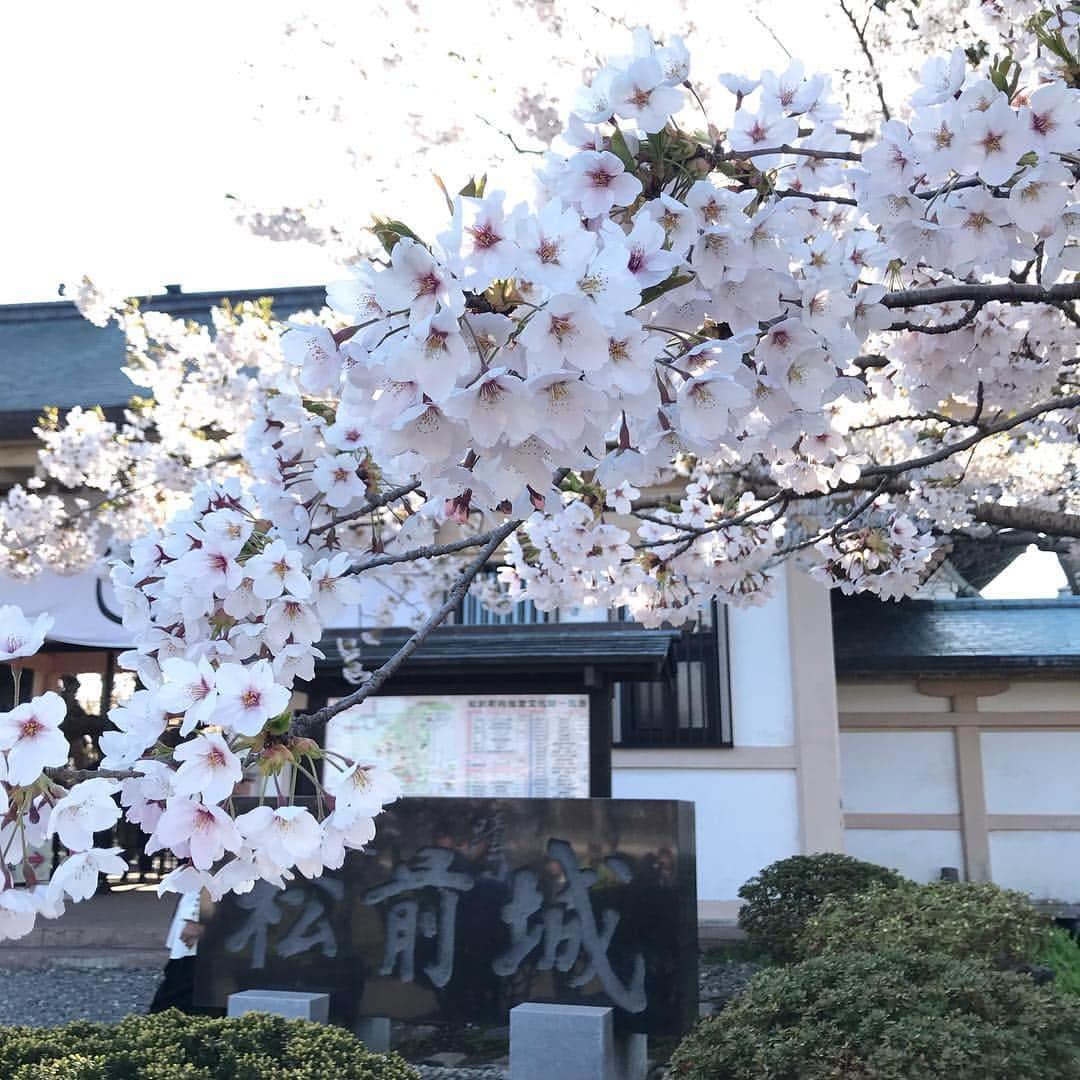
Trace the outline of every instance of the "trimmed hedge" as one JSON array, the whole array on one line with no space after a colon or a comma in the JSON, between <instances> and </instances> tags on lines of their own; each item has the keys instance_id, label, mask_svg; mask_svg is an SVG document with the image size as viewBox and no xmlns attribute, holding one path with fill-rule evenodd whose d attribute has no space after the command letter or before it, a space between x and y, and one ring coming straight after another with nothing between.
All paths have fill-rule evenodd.
<instances>
[{"instance_id":1,"label":"trimmed hedge","mask_svg":"<svg viewBox=\"0 0 1080 1080\"><path fill-rule=\"evenodd\" d=\"M818 909L827 897L848 897L864 891L874 884L894 888L906 880L892 870L840 854L826 853L808 856L800 855L784 859L767 866L740 888L739 895L745 902L740 912L739 923L753 944L777 961L796 959L798 939L807 921Z\"/></svg>"},{"instance_id":2,"label":"trimmed hedge","mask_svg":"<svg viewBox=\"0 0 1080 1080\"><path fill-rule=\"evenodd\" d=\"M131 1016L116 1025L77 1022L56 1028L0 1027L0 1076L7 1080L329 1080L419 1080L419 1073L398 1056L371 1053L351 1033L336 1027L256 1013L229 1020L189 1016L174 1009L150 1016Z\"/></svg>"},{"instance_id":3,"label":"trimmed hedge","mask_svg":"<svg viewBox=\"0 0 1080 1080\"><path fill-rule=\"evenodd\" d=\"M1071 933L1059 926L1054 926L1051 930L1046 946L1039 955L1039 962L1054 972L1054 985L1061 991L1080 997L1080 943Z\"/></svg>"},{"instance_id":4,"label":"trimmed hedge","mask_svg":"<svg viewBox=\"0 0 1080 1080\"><path fill-rule=\"evenodd\" d=\"M1050 943L1050 922L1033 908L1028 895L989 884L965 883L920 884L908 881L889 889L876 884L861 894L842 898L828 898L807 923L798 941L799 952L806 956L855 951L935 952L959 958L978 958L999 967L1018 968L1037 962Z\"/></svg>"},{"instance_id":5,"label":"trimmed hedge","mask_svg":"<svg viewBox=\"0 0 1080 1080\"><path fill-rule=\"evenodd\" d=\"M762 971L720 1016L702 1023L680 1044L671 1061L671 1076L697 1080L939 1080L1073 1080L1080 1076L1080 1004L1050 987L1038 987L1027 975L995 970L980 961L964 961L946 955L837 953Z\"/></svg>"}]
</instances>

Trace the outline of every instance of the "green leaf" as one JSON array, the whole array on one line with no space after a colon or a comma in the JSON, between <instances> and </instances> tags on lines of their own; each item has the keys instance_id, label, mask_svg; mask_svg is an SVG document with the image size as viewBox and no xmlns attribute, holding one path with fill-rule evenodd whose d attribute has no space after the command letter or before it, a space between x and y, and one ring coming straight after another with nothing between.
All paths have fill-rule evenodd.
<instances>
[{"instance_id":1,"label":"green leaf","mask_svg":"<svg viewBox=\"0 0 1080 1080\"><path fill-rule=\"evenodd\" d=\"M471 177L468 183L459 191L459 195L466 197L482 198L486 189L487 176L485 172L480 178Z\"/></svg>"},{"instance_id":2,"label":"green leaf","mask_svg":"<svg viewBox=\"0 0 1080 1080\"><path fill-rule=\"evenodd\" d=\"M292 719L292 715L291 710L286 710L277 716L270 719L263 728L272 735L282 735L287 733Z\"/></svg>"},{"instance_id":3,"label":"green leaf","mask_svg":"<svg viewBox=\"0 0 1080 1080\"><path fill-rule=\"evenodd\" d=\"M611 151L619 158L628 172L635 172L637 163L633 154L631 153L623 133L620 129L616 128L611 140L610 147Z\"/></svg>"},{"instance_id":4,"label":"green leaf","mask_svg":"<svg viewBox=\"0 0 1080 1080\"><path fill-rule=\"evenodd\" d=\"M422 243L419 237L406 225L398 220L386 219L376 216L371 229L379 240L387 254L391 254L398 241L402 238L406 237Z\"/></svg>"},{"instance_id":5,"label":"green leaf","mask_svg":"<svg viewBox=\"0 0 1080 1080\"><path fill-rule=\"evenodd\" d=\"M642 299L638 308L654 301L666 293L692 281L694 276L685 274L681 275L674 270L669 277L656 285L647 288L642 291Z\"/></svg>"}]
</instances>

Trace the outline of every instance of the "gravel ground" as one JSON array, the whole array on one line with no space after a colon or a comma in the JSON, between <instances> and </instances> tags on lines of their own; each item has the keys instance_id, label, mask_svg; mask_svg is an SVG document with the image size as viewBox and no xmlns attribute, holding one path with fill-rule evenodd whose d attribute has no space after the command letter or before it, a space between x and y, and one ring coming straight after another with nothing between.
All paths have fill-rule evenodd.
<instances>
[{"instance_id":1,"label":"gravel ground","mask_svg":"<svg viewBox=\"0 0 1080 1080\"><path fill-rule=\"evenodd\" d=\"M53 966L44 968L22 968L0 969L0 983L4 988L0 1000L0 1024L15 1025L53 1026L79 1019L114 1023L133 1013L145 1013L161 976L161 969L90 968Z\"/></svg>"}]
</instances>

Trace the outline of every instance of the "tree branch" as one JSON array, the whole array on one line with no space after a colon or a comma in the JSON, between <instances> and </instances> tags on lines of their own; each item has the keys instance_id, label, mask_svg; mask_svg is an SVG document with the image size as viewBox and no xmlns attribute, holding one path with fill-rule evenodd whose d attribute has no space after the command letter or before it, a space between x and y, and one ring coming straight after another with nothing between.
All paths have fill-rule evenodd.
<instances>
[{"instance_id":1,"label":"tree branch","mask_svg":"<svg viewBox=\"0 0 1080 1080\"><path fill-rule=\"evenodd\" d=\"M433 544L412 549L406 552L381 554L354 565L345 573L349 574L358 574L382 566L437 557L479 546L488 542L498 530L491 530L485 533L441 544Z\"/></svg>"},{"instance_id":2,"label":"tree branch","mask_svg":"<svg viewBox=\"0 0 1080 1080\"><path fill-rule=\"evenodd\" d=\"M1018 283L984 284L962 284L903 290L886 293L879 302L889 309L907 308L961 301L976 301L984 304L991 301L1044 303L1056 306L1061 303L1080 299L1080 283L1074 282L1047 286Z\"/></svg>"},{"instance_id":3,"label":"tree branch","mask_svg":"<svg viewBox=\"0 0 1080 1080\"><path fill-rule=\"evenodd\" d=\"M771 193L779 198L801 198L816 202L826 203L832 203L853 206L858 206L856 199L845 196L828 195L815 192L807 192L790 188L788 189L776 189Z\"/></svg>"},{"instance_id":4,"label":"tree branch","mask_svg":"<svg viewBox=\"0 0 1080 1080\"><path fill-rule=\"evenodd\" d=\"M1016 529L1045 535L1080 539L1080 515L1065 512L1018 506L1011 506L992 503L984 503L976 506L974 513L976 520L999 528Z\"/></svg>"},{"instance_id":5,"label":"tree branch","mask_svg":"<svg viewBox=\"0 0 1080 1080\"><path fill-rule=\"evenodd\" d=\"M862 161L861 153L850 151L827 150L799 147L784 143L774 147L746 150L733 150L724 151L717 149L714 153L714 157L718 160L744 160L766 155L787 154L812 158L820 160L835 160Z\"/></svg>"},{"instance_id":6,"label":"tree branch","mask_svg":"<svg viewBox=\"0 0 1080 1080\"><path fill-rule=\"evenodd\" d=\"M883 116L887 122L892 118L885 98L883 82L865 36L865 24L861 28L853 13L843 0L839 0L839 6L850 23L859 42L860 47L868 63L871 74L875 82L877 93Z\"/></svg>"},{"instance_id":7,"label":"tree branch","mask_svg":"<svg viewBox=\"0 0 1080 1080\"><path fill-rule=\"evenodd\" d=\"M320 535L342 524L360 517L374 509L376 509L419 489L421 485L421 480L415 480L409 483L388 490L379 495L372 497L359 508L347 514L336 517L330 522L311 530L308 535Z\"/></svg>"},{"instance_id":8,"label":"tree branch","mask_svg":"<svg viewBox=\"0 0 1080 1080\"><path fill-rule=\"evenodd\" d=\"M448 594L444 602L427 620L373 675L363 686L331 705L327 705L313 713L296 717L290 726L290 734L294 736L307 734L345 710L361 703L380 688L422 644L434 629L442 623L462 601L475 577L507 537L522 523L520 519L511 519L490 533L490 537L477 557L466 569Z\"/></svg>"},{"instance_id":9,"label":"tree branch","mask_svg":"<svg viewBox=\"0 0 1080 1080\"><path fill-rule=\"evenodd\" d=\"M964 327L972 322L987 301L983 300L975 300L962 317L950 323L934 325L919 324L909 321L901 321L892 324L887 328L891 331L910 331L931 334L942 334L949 333Z\"/></svg>"},{"instance_id":10,"label":"tree branch","mask_svg":"<svg viewBox=\"0 0 1080 1080\"><path fill-rule=\"evenodd\" d=\"M997 423L981 426L971 435L923 456L887 465L873 466L862 470L862 478L881 476L892 476L922 468L937 463L974 446L988 437L1005 432L1041 415L1060 409L1080 407L1080 395L1072 395L1037 404Z\"/></svg>"},{"instance_id":11,"label":"tree branch","mask_svg":"<svg viewBox=\"0 0 1080 1080\"><path fill-rule=\"evenodd\" d=\"M93 779L109 779L120 780L131 779L143 776L143 774L134 770L80 769L64 766L65 767L46 768L42 771L48 778L61 786L69 788L82 781Z\"/></svg>"}]
</instances>

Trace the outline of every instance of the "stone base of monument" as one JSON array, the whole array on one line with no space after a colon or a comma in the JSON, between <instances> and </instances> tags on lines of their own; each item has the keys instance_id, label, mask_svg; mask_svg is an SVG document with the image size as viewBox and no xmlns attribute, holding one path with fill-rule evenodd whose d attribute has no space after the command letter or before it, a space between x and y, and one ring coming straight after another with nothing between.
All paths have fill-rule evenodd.
<instances>
[{"instance_id":1,"label":"stone base of monument","mask_svg":"<svg viewBox=\"0 0 1080 1080\"><path fill-rule=\"evenodd\" d=\"M361 1017L354 1022L352 1031L368 1050L379 1053L387 1053L391 1047L391 1021L389 1017L375 1017Z\"/></svg>"},{"instance_id":2,"label":"stone base of monument","mask_svg":"<svg viewBox=\"0 0 1080 1080\"><path fill-rule=\"evenodd\" d=\"M325 993L313 993L264 989L258 989L229 994L227 1002L227 1015L232 1018L256 1011L275 1014L291 1019L302 1019L327 1024L329 1013L330 996Z\"/></svg>"},{"instance_id":3,"label":"stone base of monument","mask_svg":"<svg viewBox=\"0 0 1080 1080\"><path fill-rule=\"evenodd\" d=\"M614 1031L614 1010L610 1007L579 1006L558 1004L525 1003L510 1010L510 1080L608 1080L645 1080L647 1067L645 1034L619 1034Z\"/></svg>"}]
</instances>

